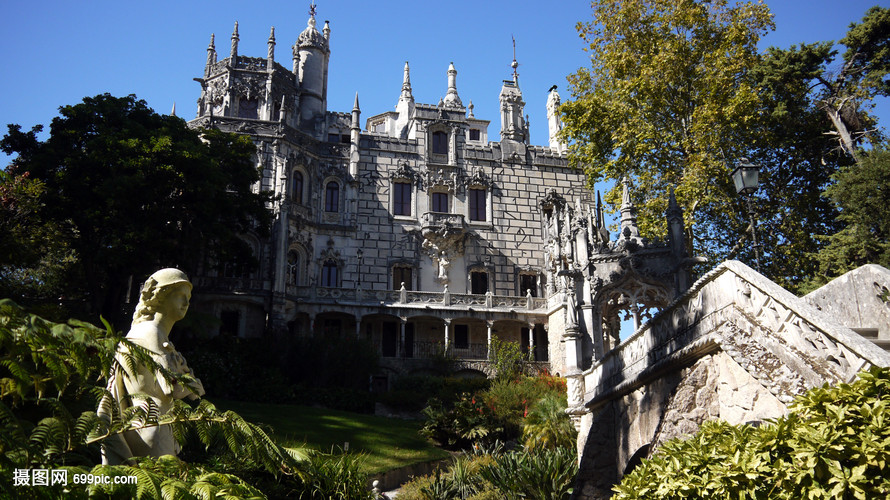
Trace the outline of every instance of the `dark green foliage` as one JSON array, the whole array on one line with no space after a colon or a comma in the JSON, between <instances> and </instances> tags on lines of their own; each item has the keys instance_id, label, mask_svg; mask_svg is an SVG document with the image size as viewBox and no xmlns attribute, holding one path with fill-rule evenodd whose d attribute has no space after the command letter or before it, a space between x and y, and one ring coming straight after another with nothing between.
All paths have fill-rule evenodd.
<instances>
[{"instance_id":1,"label":"dark green foliage","mask_svg":"<svg viewBox=\"0 0 890 500\"><path fill-rule=\"evenodd\" d=\"M472 446L490 446L496 442L516 441L520 439L525 419L536 404L547 396L565 399L565 379L548 376L529 377L521 376L513 380L495 380L488 389L471 393L465 393L455 400L444 402L433 397L423 411L426 421L422 433L440 444L447 449L468 449Z\"/></svg>"},{"instance_id":2,"label":"dark green foliage","mask_svg":"<svg viewBox=\"0 0 890 500\"><path fill-rule=\"evenodd\" d=\"M486 378L467 378L418 375L419 376L401 376L392 383L392 390L378 395L378 400L393 409L405 411L420 411L427 403L428 399L435 398L441 401L454 401L463 393L472 393L487 389L491 382Z\"/></svg>"},{"instance_id":3,"label":"dark green foliage","mask_svg":"<svg viewBox=\"0 0 890 500\"><path fill-rule=\"evenodd\" d=\"M826 194L840 209L838 220L846 226L836 233L824 238L828 244L820 251L814 254L819 266L818 273L808 282L806 291L817 288L836 276L865 264L872 263L890 267L890 152L886 143L869 151L858 153L858 163L841 169L834 176L835 183L826 190Z\"/></svg>"},{"instance_id":4,"label":"dark green foliage","mask_svg":"<svg viewBox=\"0 0 890 500\"><path fill-rule=\"evenodd\" d=\"M15 180L25 175L41 184L35 200L26 197L35 209L19 213L29 221L16 223L18 240L41 238L51 227L54 243L47 251L69 250L76 257L69 279L62 281L64 295L78 300L71 303L80 314L94 318L101 314L123 325L121 307L131 275L137 282L160 267L178 267L193 274L204 257L217 262L252 262L251 249L238 235L266 230L272 218L264 205L270 196L251 191L260 174L254 164L255 148L248 138L209 130L202 133L189 129L181 118L157 114L134 96L119 98L106 94L86 98L78 105L60 107L60 116L52 121L49 138L41 143L36 136L41 127L23 133L19 125L11 125L0 143L3 152L18 155L6 170ZM36 264L20 260L0 261L0 265L29 269ZM58 294L34 299L57 299Z\"/></svg>"},{"instance_id":5,"label":"dark green foliage","mask_svg":"<svg viewBox=\"0 0 890 500\"><path fill-rule=\"evenodd\" d=\"M558 394L551 393L544 396L535 403L529 412L523 424L522 432L525 448L532 450L542 448L562 448L573 449L576 445L576 437L577 433L566 411L567 410L566 393Z\"/></svg>"},{"instance_id":6,"label":"dark green foliage","mask_svg":"<svg viewBox=\"0 0 890 500\"><path fill-rule=\"evenodd\" d=\"M399 494L399 499L412 500L465 499L473 500L508 499L562 500L568 498L572 491L572 484L578 469L574 450L569 448L533 450L497 451L490 453L479 453L455 458L447 472L438 471L433 475L416 478L404 486Z\"/></svg>"},{"instance_id":7,"label":"dark green foliage","mask_svg":"<svg viewBox=\"0 0 890 500\"><path fill-rule=\"evenodd\" d=\"M261 338L243 338L228 336L219 336L211 338L194 338L176 343L194 373L199 374L208 397L215 398L274 403L290 402L294 400L294 391L280 367L280 353L268 340Z\"/></svg>"},{"instance_id":8,"label":"dark green foliage","mask_svg":"<svg viewBox=\"0 0 890 500\"><path fill-rule=\"evenodd\" d=\"M515 342L501 340L496 337L492 337L489 350L489 360L494 368L496 380L511 380L515 379L526 372L527 364L527 356L523 354L520 344Z\"/></svg>"},{"instance_id":9,"label":"dark green foliage","mask_svg":"<svg viewBox=\"0 0 890 500\"><path fill-rule=\"evenodd\" d=\"M488 443L498 440L502 441L507 437L503 424L491 408L486 406L481 396L476 396L465 393L456 400L447 405L434 398L428 401L428 405L422 412L426 420L424 427L420 430L421 434L437 443L442 447L451 450L469 449L476 442Z\"/></svg>"},{"instance_id":10,"label":"dark green foliage","mask_svg":"<svg viewBox=\"0 0 890 500\"><path fill-rule=\"evenodd\" d=\"M704 423L697 434L686 440L674 440L664 444L651 460L645 460L615 487L616 499L736 498L763 499L860 499L887 498L890 493L890 406L890 368L872 368L853 383L812 389L791 403L789 415L761 427L735 426L719 421Z\"/></svg>"},{"instance_id":11,"label":"dark green foliage","mask_svg":"<svg viewBox=\"0 0 890 500\"><path fill-rule=\"evenodd\" d=\"M485 465L480 468L479 474L503 494L505 499L517 499L558 500L568 498L572 491L572 485L578 469L576 455L573 448L552 448L533 452L524 450L505 453L497 458L494 463Z\"/></svg>"},{"instance_id":12,"label":"dark green foliage","mask_svg":"<svg viewBox=\"0 0 890 500\"><path fill-rule=\"evenodd\" d=\"M343 453L333 456L325 456L313 457L309 460L307 470L307 479L304 483L297 498L308 500L326 500L330 499L357 500L376 500L368 487L368 476L360 471L361 457L353 454Z\"/></svg>"},{"instance_id":13,"label":"dark green foliage","mask_svg":"<svg viewBox=\"0 0 890 500\"><path fill-rule=\"evenodd\" d=\"M367 391L370 377L378 369L378 356L375 349L365 340L346 335L332 336L296 337L287 341L283 367L285 374L290 381L310 387L336 387Z\"/></svg>"},{"instance_id":14,"label":"dark green foliage","mask_svg":"<svg viewBox=\"0 0 890 500\"><path fill-rule=\"evenodd\" d=\"M317 404L328 408L367 413L373 411L373 398L368 389L368 380L377 367L377 354L366 341L343 337L299 337L271 342L266 338L241 338L226 336L219 336L209 339L193 338L177 343L194 372L199 374L209 397L272 403ZM350 370L342 370L343 366L349 366Z\"/></svg>"}]
</instances>

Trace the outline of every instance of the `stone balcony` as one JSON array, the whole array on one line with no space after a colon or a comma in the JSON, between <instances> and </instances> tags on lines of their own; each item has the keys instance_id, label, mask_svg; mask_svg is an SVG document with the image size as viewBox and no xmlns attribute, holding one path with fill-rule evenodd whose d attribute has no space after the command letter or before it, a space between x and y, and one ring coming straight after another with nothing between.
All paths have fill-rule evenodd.
<instances>
[{"instance_id":1,"label":"stone balcony","mask_svg":"<svg viewBox=\"0 0 890 500\"><path fill-rule=\"evenodd\" d=\"M309 303L366 306L383 306L425 309L503 312L529 312L546 313L554 299L537 298L530 295L522 296L506 296L489 293L483 294L460 294L447 291L440 292L399 290L364 290L360 288L336 288L287 285L287 296L291 299ZM561 295L556 297L561 299Z\"/></svg>"}]
</instances>

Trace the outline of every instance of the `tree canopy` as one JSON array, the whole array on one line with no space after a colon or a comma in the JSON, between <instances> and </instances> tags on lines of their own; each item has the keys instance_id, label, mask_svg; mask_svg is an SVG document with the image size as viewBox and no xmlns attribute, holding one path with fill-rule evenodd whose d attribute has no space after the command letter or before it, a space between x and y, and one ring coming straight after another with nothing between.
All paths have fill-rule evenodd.
<instances>
[{"instance_id":1,"label":"tree canopy","mask_svg":"<svg viewBox=\"0 0 890 500\"><path fill-rule=\"evenodd\" d=\"M578 24L579 33L590 44L591 66L569 76L573 98L561 106L571 162L587 172L589 184L629 177L635 186L641 232L648 237L662 237L669 187L675 186L678 201L685 210L687 228L694 229L694 251L717 261L733 256L752 262L755 249L765 254L764 273L794 291L820 271L817 253L828 241L818 236L834 234L846 225L837 217L839 205L824 193L836 171L857 162L858 147L882 140L869 113L872 98L888 92L890 10L874 6L839 42L846 48L839 55L831 41L757 51L759 38L773 28L769 9L761 2L634 0L595 0L592 22ZM750 223L744 201L731 184L730 172L744 160L760 166L761 184L754 198L760 248L753 248ZM617 207L619 189L612 189L605 198Z\"/></svg>"},{"instance_id":2,"label":"tree canopy","mask_svg":"<svg viewBox=\"0 0 890 500\"><path fill-rule=\"evenodd\" d=\"M727 158L739 158L744 147L743 134L756 115L759 101L756 87L745 77L757 60L757 40L773 26L769 12L762 4L742 3L730 7L725 0L708 2L661 0L597 0L592 3L594 20L577 26L580 34L589 44L591 68L583 68L569 77L573 99L561 106L572 164L586 171L590 185L604 179L619 180L626 175L634 180L636 193L645 193L646 200L638 204L641 233L650 236L663 233L663 216L670 186L676 186L677 201L686 209L687 222L708 223L699 216L703 207L717 204L726 206L730 188L726 167ZM617 207L620 191L614 188L605 198Z\"/></svg>"},{"instance_id":3,"label":"tree canopy","mask_svg":"<svg viewBox=\"0 0 890 500\"><path fill-rule=\"evenodd\" d=\"M117 319L131 279L137 281L160 267L178 267L193 274L205 258L213 262L251 261L251 249L238 235L268 228L270 216L265 204L270 195L252 190L260 175L255 165L255 148L248 138L212 130L192 131L181 118L157 114L135 96L119 97L104 94L84 99L80 104L60 107L60 116L52 120L48 140L38 140L42 125L24 133L19 125L10 124L0 146L5 153L17 155L6 169L3 185L27 179L35 184L26 198L34 209L13 221L15 235L25 239L33 237L29 229L51 225L58 244L74 253L74 262L61 292L70 297L84 297L92 317L98 314ZM30 262L11 259L0 262L2 266L20 269Z\"/></svg>"}]
</instances>

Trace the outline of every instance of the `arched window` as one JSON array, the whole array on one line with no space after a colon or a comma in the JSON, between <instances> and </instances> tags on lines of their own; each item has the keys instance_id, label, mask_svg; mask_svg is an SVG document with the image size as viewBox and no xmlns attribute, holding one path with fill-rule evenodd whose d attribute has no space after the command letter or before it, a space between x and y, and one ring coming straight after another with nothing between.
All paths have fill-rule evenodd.
<instances>
[{"instance_id":1,"label":"arched window","mask_svg":"<svg viewBox=\"0 0 890 500\"><path fill-rule=\"evenodd\" d=\"M334 288L338 286L338 269L337 265L334 261L328 260L323 265L322 269L321 286Z\"/></svg>"},{"instance_id":2,"label":"arched window","mask_svg":"<svg viewBox=\"0 0 890 500\"><path fill-rule=\"evenodd\" d=\"M294 285L299 285L299 276L300 256L297 251L292 250L288 252L287 261L287 284Z\"/></svg>"},{"instance_id":3,"label":"arched window","mask_svg":"<svg viewBox=\"0 0 890 500\"><path fill-rule=\"evenodd\" d=\"M299 171L294 171L293 180L293 187L292 198L295 203L299 204L303 204L303 197L304 181L303 174Z\"/></svg>"},{"instance_id":4,"label":"arched window","mask_svg":"<svg viewBox=\"0 0 890 500\"><path fill-rule=\"evenodd\" d=\"M432 152L435 154L448 154L448 133L441 131L437 131L432 133Z\"/></svg>"},{"instance_id":5,"label":"arched window","mask_svg":"<svg viewBox=\"0 0 890 500\"><path fill-rule=\"evenodd\" d=\"M324 212L339 212L339 184L335 181L331 181L327 183L325 191L325 201Z\"/></svg>"}]
</instances>

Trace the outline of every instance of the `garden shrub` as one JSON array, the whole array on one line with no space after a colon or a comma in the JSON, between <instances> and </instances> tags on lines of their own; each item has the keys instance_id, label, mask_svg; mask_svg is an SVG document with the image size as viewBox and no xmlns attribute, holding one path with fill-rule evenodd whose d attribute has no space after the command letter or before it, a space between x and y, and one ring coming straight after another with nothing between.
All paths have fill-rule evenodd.
<instances>
[{"instance_id":1,"label":"garden shrub","mask_svg":"<svg viewBox=\"0 0 890 500\"><path fill-rule=\"evenodd\" d=\"M643 462L614 487L616 499L730 498L823 499L859 499L888 498L890 492L890 368L875 368L861 374L855 383L815 388L792 401L788 415L756 428L748 425L731 425L721 421L705 422L696 434L685 440L672 440L661 446L652 458Z\"/></svg>"},{"instance_id":2,"label":"garden shrub","mask_svg":"<svg viewBox=\"0 0 890 500\"><path fill-rule=\"evenodd\" d=\"M427 403L428 399L435 398L441 401L454 401L463 393L472 393L489 388L490 381L485 378L474 378L446 377L423 375L409 375L399 377L394 380L390 391L377 395L378 401L393 409L404 411L420 411Z\"/></svg>"},{"instance_id":3,"label":"garden shrub","mask_svg":"<svg viewBox=\"0 0 890 500\"><path fill-rule=\"evenodd\" d=\"M402 500L427 500L450 499L483 500L521 499L560 500L568 498L577 469L575 452L567 447L537 450L518 450L510 452L478 453L455 458L447 471L416 478L402 486L398 498Z\"/></svg>"},{"instance_id":4,"label":"garden shrub","mask_svg":"<svg viewBox=\"0 0 890 500\"><path fill-rule=\"evenodd\" d=\"M476 444L487 446L496 441L519 441L525 419L536 403L548 395L565 400L565 379L546 375L534 377L520 376L513 380L500 379L493 381L488 389L471 394L465 392L457 400L445 401L434 398L423 411L426 421L422 433L447 449L457 450L466 449Z\"/></svg>"}]
</instances>

